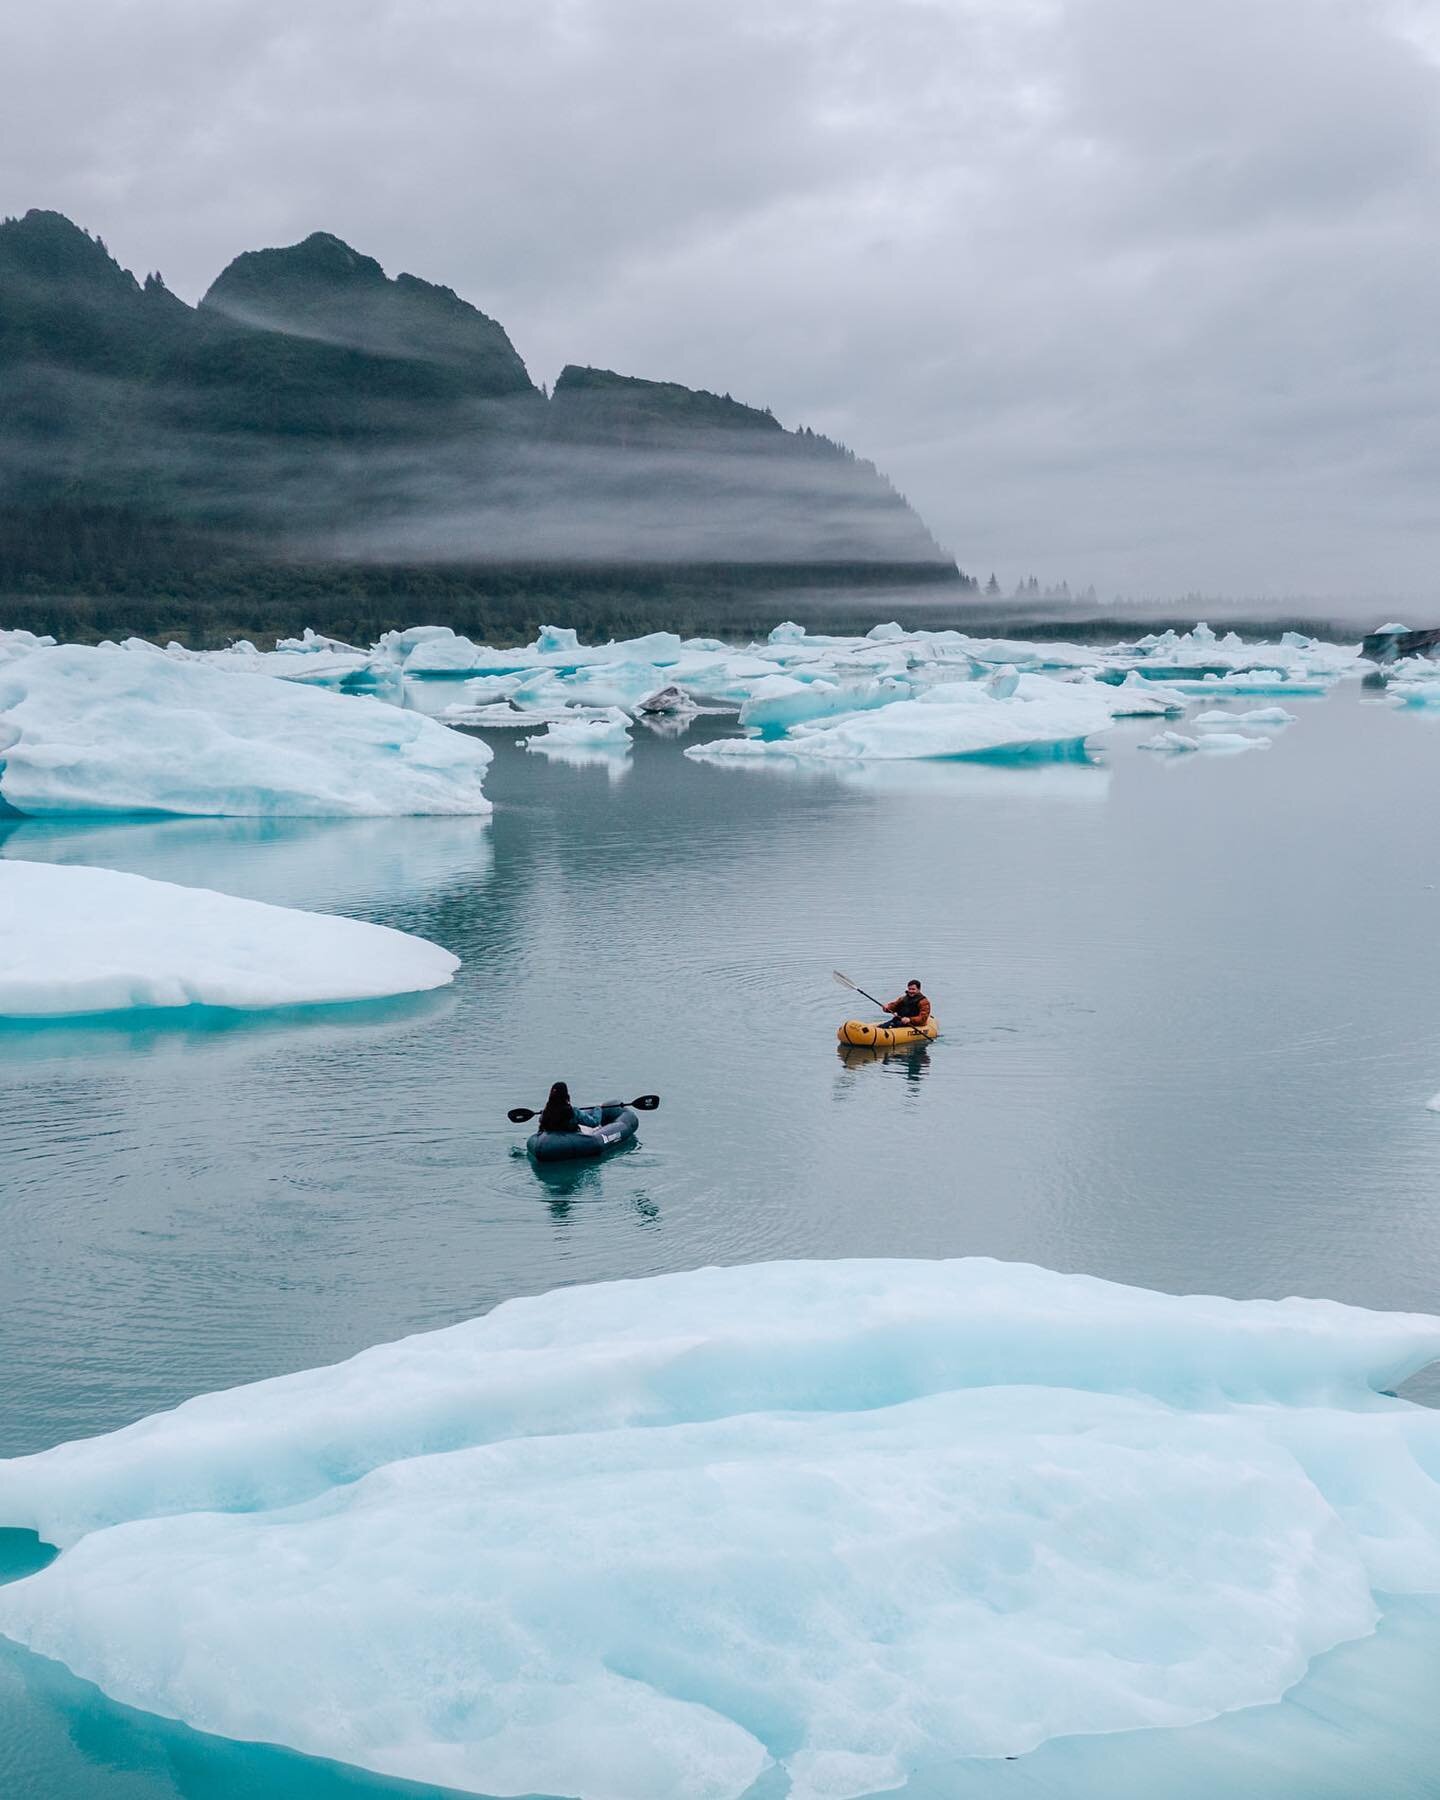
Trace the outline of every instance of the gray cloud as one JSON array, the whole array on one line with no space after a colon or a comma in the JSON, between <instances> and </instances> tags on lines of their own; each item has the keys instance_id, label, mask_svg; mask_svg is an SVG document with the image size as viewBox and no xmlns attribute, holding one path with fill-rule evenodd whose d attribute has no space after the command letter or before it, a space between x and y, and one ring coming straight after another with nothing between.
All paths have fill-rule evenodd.
<instances>
[{"instance_id":1,"label":"gray cloud","mask_svg":"<svg viewBox=\"0 0 1440 1800\"><path fill-rule=\"evenodd\" d=\"M14 0L0 29L0 211L53 204L100 232L127 265L159 268L192 299L236 251L332 229L386 264L448 283L502 320L539 380L573 359L732 392L848 441L888 471L968 568L1096 581L1103 591L1399 595L1424 592L1440 551L1434 499L1440 369L1430 329L1440 292L1433 196L1437 177L1437 8L1361 0L791 0L403 0Z\"/></svg>"}]
</instances>

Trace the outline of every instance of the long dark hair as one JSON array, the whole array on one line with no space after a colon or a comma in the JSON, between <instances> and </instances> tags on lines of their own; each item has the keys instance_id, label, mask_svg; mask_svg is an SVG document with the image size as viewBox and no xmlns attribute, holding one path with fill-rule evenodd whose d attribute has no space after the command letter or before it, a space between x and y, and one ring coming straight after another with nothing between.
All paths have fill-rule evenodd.
<instances>
[{"instance_id":1,"label":"long dark hair","mask_svg":"<svg viewBox=\"0 0 1440 1800\"><path fill-rule=\"evenodd\" d=\"M567 1084L561 1080L553 1084L538 1122L538 1130L543 1131L565 1131L573 1128L573 1108Z\"/></svg>"}]
</instances>

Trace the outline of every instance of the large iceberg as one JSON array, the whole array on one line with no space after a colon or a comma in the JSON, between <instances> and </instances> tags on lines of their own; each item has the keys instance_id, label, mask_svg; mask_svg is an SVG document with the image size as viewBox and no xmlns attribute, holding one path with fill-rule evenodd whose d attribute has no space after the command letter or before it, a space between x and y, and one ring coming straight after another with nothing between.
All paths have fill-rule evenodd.
<instances>
[{"instance_id":1,"label":"large iceberg","mask_svg":"<svg viewBox=\"0 0 1440 1800\"><path fill-rule=\"evenodd\" d=\"M486 813L491 809L481 787L492 754L487 746L420 715L374 700L281 681L249 680L148 647L38 647L0 664L0 799L17 812L38 816L113 813L290 816Z\"/></svg>"},{"instance_id":2,"label":"large iceberg","mask_svg":"<svg viewBox=\"0 0 1440 1800\"><path fill-rule=\"evenodd\" d=\"M64 1552L42 1571L0 1590L0 1630L132 1704L231 1737L266 1740L399 1776L494 1794L566 1793L597 1800L735 1800L777 1765L794 1800L837 1800L891 1788L952 1758L1018 1756L1055 1737L1184 1725L1279 1699L1321 1652L1374 1631L1378 1593L1440 1592L1440 1417L1386 1391L1440 1354L1440 1320L1315 1302L1177 1298L1033 1268L973 1260L771 1264L598 1285L508 1302L485 1318L369 1350L345 1363L198 1398L109 1435L0 1464L0 1524L33 1528Z\"/></svg>"},{"instance_id":3,"label":"large iceberg","mask_svg":"<svg viewBox=\"0 0 1440 1800\"><path fill-rule=\"evenodd\" d=\"M28 1019L197 1007L250 1009L371 999L432 989L449 983L460 964L455 955L424 939L383 926L265 903L107 869L0 860L0 1018Z\"/></svg>"},{"instance_id":4,"label":"large iceberg","mask_svg":"<svg viewBox=\"0 0 1440 1800\"><path fill-rule=\"evenodd\" d=\"M926 688L915 700L898 700L869 711L853 712L796 724L781 738L722 739L688 748L684 754L694 758L770 755L847 759L890 760L1056 754L1082 750L1086 739L1110 729L1113 715L1106 691L1098 684L1066 683L1039 675L1008 672L998 684L971 681L943 683Z\"/></svg>"},{"instance_id":5,"label":"large iceberg","mask_svg":"<svg viewBox=\"0 0 1440 1800\"><path fill-rule=\"evenodd\" d=\"M907 718L894 707L966 685L1005 700L1007 683L1059 676L1072 705L1081 697L1104 701L1112 717L1179 714L1195 696L1224 699L1253 694L1324 694L1340 678L1367 669L1357 649L1285 633L1277 642L1247 642L1231 631L1222 637L1203 624L1186 633L1167 632L1109 645L971 638L960 631L909 629L892 620L861 635L810 633L790 621L745 647L662 632L586 646L573 628L546 626L529 645L498 647L474 642L445 626L417 626L384 634L372 647L349 645L308 630L266 652L245 641L211 652L126 640L126 653L185 665L190 671L272 677L279 682L377 698L460 727L525 727L611 707L634 714L662 687L705 709L739 710L749 735L787 744L806 736L799 728L869 711L886 715L882 734L898 741ZM1008 754L1018 746L1007 736L979 749L970 746L978 720L957 727L962 744L942 750L876 750L867 731L844 756ZM25 661L55 646L26 632L0 633L0 668ZM1434 678L1434 665L1396 664L1396 695L1425 704L1421 680ZM842 736L805 744L799 755L839 755ZM460 701L446 698L464 680ZM1066 742L1051 734L1035 743Z\"/></svg>"},{"instance_id":6,"label":"large iceberg","mask_svg":"<svg viewBox=\"0 0 1440 1800\"><path fill-rule=\"evenodd\" d=\"M766 738L777 737L801 723L842 714L875 709L912 696L909 684L870 680L843 683L821 679L803 680L782 673L756 681L739 711L739 723Z\"/></svg>"}]
</instances>

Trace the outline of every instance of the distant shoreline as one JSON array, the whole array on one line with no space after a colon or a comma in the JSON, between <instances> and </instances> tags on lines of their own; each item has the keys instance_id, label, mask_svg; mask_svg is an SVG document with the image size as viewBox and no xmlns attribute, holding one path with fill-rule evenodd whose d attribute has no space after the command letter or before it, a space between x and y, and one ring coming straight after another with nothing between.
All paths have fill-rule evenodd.
<instances>
[{"instance_id":1,"label":"distant shoreline","mask_svg":"<svg viewBox=\"0 0 1440 1800\"><path fill-rule=\"evenodd\" d=\"M1131 638L1150 630L1188 629L1201 619L1248 636L1286 631L1355 640L1393 615L1393 604L1298 599L1270 602L1195 596L1121 604L982 595L952 564L586 563L441 565L262 563L236 560L199 564L164 581L138 581L97 591L44 589L18 584L0 593L0 628L22 628L80 643L132 635L180 642L197 649L217 648L240 637L259 640L297 635L305 626L346 641L370 643L387 630L441 623L479 641L528 642L545 623L572 625L589 642L665 629L689 636L751 637L790 617L811 631L853 633L895 617L915 629L956 629L970 635L1099 642Z\"/></svg>"}]
</instances>

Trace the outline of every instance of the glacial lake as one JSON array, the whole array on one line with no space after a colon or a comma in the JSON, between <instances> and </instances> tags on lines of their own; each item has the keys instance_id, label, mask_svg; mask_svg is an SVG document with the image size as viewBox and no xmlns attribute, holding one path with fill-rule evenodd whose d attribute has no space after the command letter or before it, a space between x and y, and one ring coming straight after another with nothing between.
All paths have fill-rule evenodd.
<instances>
[{"instance_id":1,"label":"glacial lake","mask_svg":"<svg viewBox=\"0 0 1440 1800\"><path fill-rule=\"evenodd\" d=\"M454 988L422 999L327 1012L137 1028L80 1024L0 1031L0 1454L11 1456L120 1425L198 1392L322 1363L558 1285L781 1257L988 1255L1183 1292L1323 1295L1381 1309L1440 1307L1440 1059L1439 719L1370 703L1353 681L1325 699L1286 701L1298 716L1264 752L1167 758L1137 751L1156 721L1116 726L1091 764L717 765L685 760L681 744L734 726L704 719L679 741L641 731L629 757L551 761L494 732L490 820L17 822L0 825L0 856L97 864L370 919L435 938L465 959ZM1434 1795L1440 1730L1428 1723L1440 1659L1440 1613L1419 1600L1394 1607L1376 1638L1323 1657L1289 1701L1186 1730L1052 1744L1015 1764L960 1765L914 1777L912 1795L1211 1796ZM319 1800L432 1792L274 1750L226 1743L117 1706L55 1666L0 1641L0 1791L19 1800ZM505 1109L538 1102L557 1075L584 1101L661 1093L635 1148L600 1165L532 1169ZM835 1024L858 1007L829 978L836 967L885 998L922 976L944 1033L927 1052L887 1059L837 1051ZM0 1533L0 1557L21 1568L28 1548ZM1434 1370L1411 1384L1416 1398L1440 1400Z\"/></svg>"}]
</instances>

